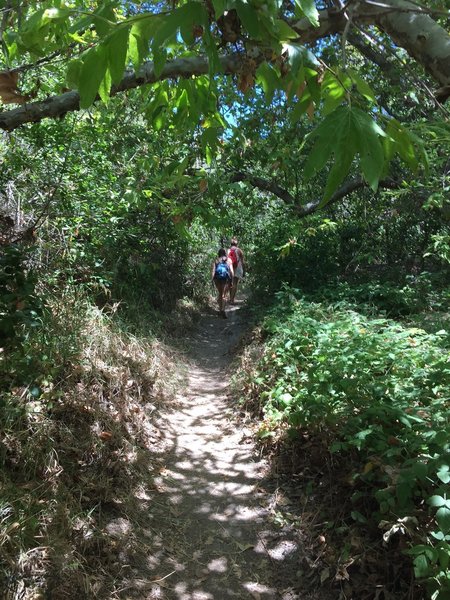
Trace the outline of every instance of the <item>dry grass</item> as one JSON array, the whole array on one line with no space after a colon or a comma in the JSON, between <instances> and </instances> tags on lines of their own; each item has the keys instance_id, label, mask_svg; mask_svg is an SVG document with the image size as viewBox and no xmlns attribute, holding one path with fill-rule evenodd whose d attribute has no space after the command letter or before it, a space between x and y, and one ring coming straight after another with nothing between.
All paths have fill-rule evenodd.
<instances>
[{"instance_id":1,"label":"dry grass","mask_svg":"<svg viewBox=\"0 0 450 600\"><path fill-rule=\"evenodd\" d=\"M3 467L0 478L0 589L5 599L70 598L111 598L145 555L145 541L142 535L146 525L147 493L152 487L152 476L159 468L158 457L164 446L164 434L154 425L159 405L170 400L184 379L181 361L171 348L157 339L139 338L119 329L111 317L79 301L54 306L51 336L60 333L58 344L64 349L53 348L55 359L63 355L64 369L60 369L57 377L42 377L40 398L33 399L28 388L14 388L6 397L8 410L2 415L3 432L0 447ZM39 352L39 343L35 342L34 352Z\"/></svg>"}]
</instances>

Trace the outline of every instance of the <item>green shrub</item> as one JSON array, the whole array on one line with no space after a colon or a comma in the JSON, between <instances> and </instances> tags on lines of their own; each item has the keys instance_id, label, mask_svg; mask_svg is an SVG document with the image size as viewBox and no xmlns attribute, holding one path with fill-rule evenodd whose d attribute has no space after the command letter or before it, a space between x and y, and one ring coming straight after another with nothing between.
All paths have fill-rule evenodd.
<instances>
[{"instance_id":1,"label":"green shrub","mask_svg":"<svg viewBox=\"0 0 450 600\"><path fill-rule=\"evenodd\" d=\"M433 526L422 529L422 543L412 548L416 577L427 580L433 598L444 598L450 591L448 566L450 557L450 503L446 495L446 487L450 479L450 358L441 344L446 332L429 334L420 329L405 327L388 319L365 316L344 302L329 306L307 301L295 290L286 289L278 294L278 304L264 323L263 330L268 336L265 351L258 364L254 379L264 403L266 430L262 430L262 435L270 434L271 427L286 423L294 436L297 430L305 429L326 439L330 452L357 457L359 471L353 475L363 486L365 496L377 500L378 512L363 518L382 520L423 517L423 523L431 522Z\"/></svg>"},{"instance_id":2,"label":"green shrub","mask_svg":"<svg viewBox=\"0 0 450 600\"><path fill-rule=\"evenodd\" d=\"M426 310L439 311L444 311L448 308L450 299L450 289L444 273L440 272L434 273L423 272L418 275L409 275L393 281L386 279L373 279L369 281L355 282L342 281L322 289L318 295L319 298L335 302L342 300L350 301L360 305L366 305L384 313L388 316L396 318L419 313Z\"/></svg>"}]
</instances>

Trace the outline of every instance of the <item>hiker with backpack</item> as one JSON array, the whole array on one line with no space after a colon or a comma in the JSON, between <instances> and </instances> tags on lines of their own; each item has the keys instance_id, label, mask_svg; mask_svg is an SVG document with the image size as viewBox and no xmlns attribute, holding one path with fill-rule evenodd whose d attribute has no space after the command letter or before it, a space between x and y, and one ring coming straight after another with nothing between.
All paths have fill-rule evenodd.
<instances>
[{"instance_id":1,"label":"hiker with backpack","mask_svg":"<svg viewBox=\"0 0 450 600\"><path fill-rule=\"evenodd\" d=\"M233 274L232 281L230 289L230 304L234 304L236 294L239 282L244 276L245 272L245 268L244 255L242 251L238 246L238 242L236 238L233 238L231 241L230 247L228 251L228 257L231 261L233 269Z\"/></svg>"},{"instance_id":2,"label":"hiker with backpack","mask_svg":"<svg viewBox=\"0 0 450 600\"><path fill-rule=\"evenodd\" d=\"M220 248L217 257L213 262L211 276L218 292L218 299L219 313L223 318L227 317L225 310L225 296L233 280L234 272L231 259L228 259L227 252L224 248Z\"/></svg>"}]
</instances>

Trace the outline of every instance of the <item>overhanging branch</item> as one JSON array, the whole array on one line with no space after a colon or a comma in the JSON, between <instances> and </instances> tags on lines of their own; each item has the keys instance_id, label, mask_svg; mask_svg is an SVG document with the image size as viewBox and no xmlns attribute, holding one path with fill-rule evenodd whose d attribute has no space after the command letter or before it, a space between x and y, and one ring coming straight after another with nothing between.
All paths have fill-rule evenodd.
<instances>
[{"instance_id":1,"label":"overhanging branch","mask_svg":"<svg viewBox=\"0 0 450 600\"><path fill-rule=\"evenodd\" d=\"M167 62L159 76L156 75L152 61L145 63L137 73L127 71L119 84L112 87L110 96L114 96L121 92L132 89L164 79L187 78L208 73L209 67L208 59L203 56L182 58ZM58 96L54 96L42 101L26 104L18 108L0 113L0 129L11 131L26 123L37 122L45 118L58 118L69 112L78 111L80 107L80 97L78 91L69 91ZM241 54L237 53L219 58L224 74L230 74L238 72L241 64Z\"/></svg>"},{"instance_id":2,"label":"overhanging branch","mask_svg":"<svg viewBox=\"0 0 450 600\"><path fill-rule=\"evenodd\" d=\"M354 23L376 25L385 31L397 45L405 49L438 83L441 89L445 91L450 84L450 35L429 15L427 11L409 0L386 0L382 2L373 2L369 0L361 0L352 6L352 19ZM18 108L0 113L0 129L11 131L25 123L36 122L48 117L55 118L62 116L67 112L79 110L79 94L75 90L45 100L24 105ZM187 78L208 73L209 69L208 59L202 56L175 59L166 63L161 74L156 76L152 62L145 63L138 73L126 73L121 83L111 89L111 95L149 83L171 78ZM301 44L313 43L322 38L344 31L347 21L343 10L330 9L319 12L319 26L315 27L306 19L290 21L290 25L298 34L297 42ZM242 66L244 55L239 52L220 57L222 73L230 74L239 72Z\"/></svg>"},{"instance_id":3,"label":"overhanging branch","mask_svg":"<svg viewBox=\"0 0 450 600\"><path fill-rule=\"evenodd\" d=\"M243 172L237 172L231 176L230 182L246 182L262 191L271 193L285 202L286 204L298 218L303 218L319 210L323 205L321 199L311 201L303 205L299 205L297 199L289 192L272 180L270 180ZM325 206L329 206L337 202L357 190L367 187L367 183L361 178L355 178L346 182L337 190L333 194ZM394 180L386 179L379 182L379 188L397 189L398 185Z\"/></svg>"},{"instance_id":4,"label":"overhanging branch","mask_svg":"<svg viewBox=\"0 0 450 600\"><path fill-rule=\"evenodd\" d=\"M238 172L232 175L231 180L232 183L239 182L247 182L262 191L268 192L276 196L282 200L287 204L293 206L295 205L296 201L295 197L293 196L286 190L273 181L258 176L254 176L248 173L242 172Z\"/></svg>"}]
</instances>

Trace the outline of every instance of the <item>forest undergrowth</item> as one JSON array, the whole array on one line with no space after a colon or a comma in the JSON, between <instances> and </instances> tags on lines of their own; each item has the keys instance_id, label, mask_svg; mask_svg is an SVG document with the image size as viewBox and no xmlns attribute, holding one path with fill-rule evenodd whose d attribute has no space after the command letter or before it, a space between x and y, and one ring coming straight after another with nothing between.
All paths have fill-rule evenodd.
<instances>
[{"instance_id":1,"label":"forest undergrowth","mask_svg":"<svg viewBox=\"0 0 450 600\"><path fill-rule=\"evenodd\" d=\"M113 598L129 569L146 551L145 541L139 534L144 517L139 507L139 499L146 491L159 467L158 454L164 443L164 434L153 423L160 404L171 399L185 378L179 349L164 341L163 330L185 333L195 318L194 307L180 302L169 317L153 312L128 307L128 317L133 316L134 324L120 316L120 306L107 306L101 311L84 295L69 289L63 296L48 295L42 325L34 330L11 355L17 369L3 356L2 372L10 381L10 391L2 397L1 423L2 437L0 448L2 464L0 502L0 588L4 598Z\"/></svg>"},{"instance_id":2,"label":"forest undergrowth","mask_svg":"<svg viewBox=\"0 0 450 600\"><path fill-rule=\"evenodd\" d=\"M279 519L309 531L309 542L316 550L317 559L310 566L323 585L336 589L337 598L425 599L445 599L450 591L450 507L448 497L450 450L450 376L448 322L448 289L436 290L426 310L426 294L396 286L373 284L330 286L311 295L287 286L277 294L275 302L244 351L236 389L241 390L241 407L258 419L253 428L262 448L272 456L273 472L286 499L279 507ZM403 320L389 319L377 301L398 308Z\"/></svg>"}]
</instances>

